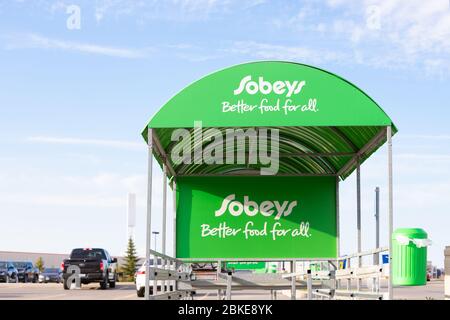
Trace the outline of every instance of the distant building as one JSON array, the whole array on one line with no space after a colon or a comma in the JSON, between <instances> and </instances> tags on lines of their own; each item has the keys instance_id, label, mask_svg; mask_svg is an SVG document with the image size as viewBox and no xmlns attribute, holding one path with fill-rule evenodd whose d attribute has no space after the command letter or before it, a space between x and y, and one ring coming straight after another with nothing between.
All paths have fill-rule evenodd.
<instances>
[{"instance_id":1,"label":"distant building","mask_svg":"<svg viewBox=\"0 0 450 320\"><path fill-rule=\"evenodd\" d=\"M45 267L60 267L62 261L70 256L67 254L47 253L25 252L1 251L0 252L0 261L31 261L35 264L39 257L42 257Z\"/></svg>"}]
</instances>

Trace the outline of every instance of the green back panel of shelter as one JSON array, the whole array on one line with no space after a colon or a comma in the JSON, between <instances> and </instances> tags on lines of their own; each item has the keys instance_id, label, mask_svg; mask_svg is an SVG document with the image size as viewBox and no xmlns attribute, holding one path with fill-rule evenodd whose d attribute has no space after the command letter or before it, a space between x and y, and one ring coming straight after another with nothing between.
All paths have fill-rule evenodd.
<instances>
[{"instance_id":1,"label":"green back panel of shelter","mask_svg":"<svg viewBox=\"0 0 450 320\"><path fill-rule=\"evenodd\" d=\"M260 177L178 177L177 185L177 257L184 258L336 258L337 241L336 234L336 177Z\"/></svg>"}]
</instances>

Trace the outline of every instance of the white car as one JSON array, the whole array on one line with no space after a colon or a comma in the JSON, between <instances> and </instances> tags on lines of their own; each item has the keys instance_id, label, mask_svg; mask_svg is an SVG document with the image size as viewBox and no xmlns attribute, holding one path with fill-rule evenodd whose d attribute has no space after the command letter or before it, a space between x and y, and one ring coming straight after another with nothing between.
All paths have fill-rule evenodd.
<instances>
[{"instance_id":1,"label":"white car","mask_svg":"<svg viewBox=\"0 0 450 320\"><path fill-rule=\"evenodd\" d=\"M138 270L136 273L135 283L136 285L137 296L140 297L144 297L145 293L145 272L146 267L145 262ZM153 280L149 280L150 292L152 295L154 282ZM167 290L173 291L173 281L174 280L170 281L170 285L167 285ZM158 287L158 291L161 290L161 286L159 284Z\"/></svg>"},{"instance_id":2,"label":"white car","mask_svg":"<svg viewBox=\"0 0 450 320\"><path fill-rule=\"evenodd\" d=\"M144 297L145 293L145 271L146 267L144 263L137 271L136 273L135 280L137 295L139 297ZM151 279L150 282L151 283L152 283Z\"/></svg>"}]
</instances>

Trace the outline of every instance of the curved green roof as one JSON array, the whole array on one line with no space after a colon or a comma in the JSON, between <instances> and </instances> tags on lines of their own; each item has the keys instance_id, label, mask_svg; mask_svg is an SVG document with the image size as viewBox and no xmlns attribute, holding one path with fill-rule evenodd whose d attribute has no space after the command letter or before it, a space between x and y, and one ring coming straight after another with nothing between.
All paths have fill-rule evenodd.
<instances>
[{"instance_id":1,"label":"curved green roof","mask_svg":"<svg viewBox=\"0 0 450 320\"><path fill-rule=\"evenodd\" d=\"M344 178L352 172L357 162L361 163L386 141L385 127L392 126L395 134L396 129L391 120L375 101L353 84L331 73L311 66L288 62L267 61L247 63L231 67L208 75L186 87L167 102L152 118L144 130L143 135L146 140L148 127L154 128L154 137L158 145L155 155L160 163L175 145L171 140L172 131L177 128L193 128L196 121L201 121L203 130L214 127L223 130L230 127L251 128L266 127L280 129L280 174L338 175ZM187 165L168 162L173 171L171 175L251 174L259 169L260 165Z\"/></svg>"}]
</instances>

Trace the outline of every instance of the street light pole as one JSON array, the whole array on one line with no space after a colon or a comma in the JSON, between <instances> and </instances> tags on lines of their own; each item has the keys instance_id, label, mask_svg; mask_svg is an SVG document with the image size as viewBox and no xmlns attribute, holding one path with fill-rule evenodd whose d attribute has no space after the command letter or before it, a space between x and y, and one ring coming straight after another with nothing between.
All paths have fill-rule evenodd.
<instances>
[{"instance_id":1,"label":"street light pole","mask_svg":"<svg viewBox=\"0 0 450 320\"><path fill-rule=\"evenodd\" d=\"M375 209L376 229L376 248L377 250L380 246L380 224L379 226L380 219L380 215L379 217L380 212L379 209L380 209L379 205L380 197L379 198L380 188L376 186L375 191ZM374 264L378 265L379 263L379 253L376 253L374 257Z\"/></svg>"}]
</instances>

